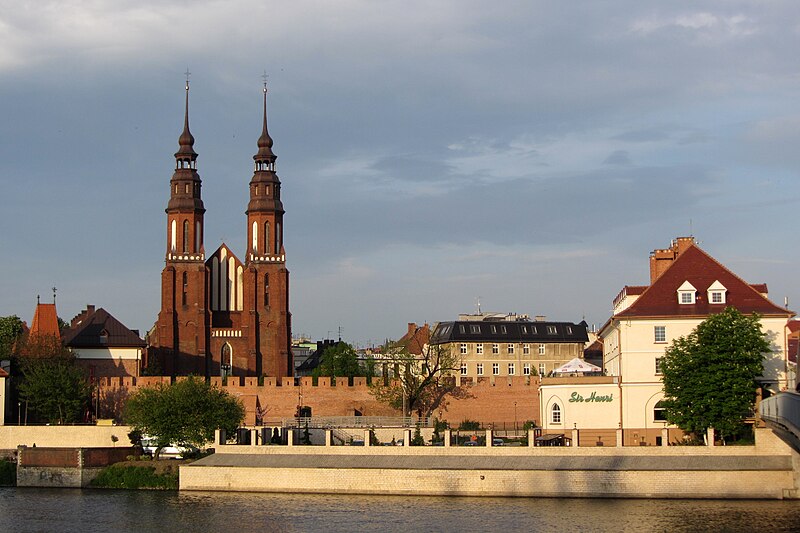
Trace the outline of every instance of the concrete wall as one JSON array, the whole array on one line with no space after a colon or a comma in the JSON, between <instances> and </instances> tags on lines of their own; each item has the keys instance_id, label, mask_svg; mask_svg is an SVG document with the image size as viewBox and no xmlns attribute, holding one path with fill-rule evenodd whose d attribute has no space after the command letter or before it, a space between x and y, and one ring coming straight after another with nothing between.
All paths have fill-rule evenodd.
<instances>
[{"instance_id":1,"label":"concrete wall","mask_svg":"<svg viewBox=\"0 0 800 533\"><path fill-rule=\"evenodd\" d=\"M792 469L792 450L769 431L759 429L756 433L756 446L750 447L550 448L476 447L472 448L400 447L342 447L310 448L220 446L216 455L180 468L180 490L203 490L324 493L501 496L638 497L647 498L796 498L797 488ZM371 468L371 462L381 467Z\"/></svg>"},{"instance_id":2,"label":"concrete wall","mask_svg":"<svg viewBox=\"0 0 800 533\"><path fill-rule=\"evenodd\" d=\"M35 444L40 447L76 448L80 447L87 448L114 447L112 446L125 447L131 446L127 435L132 429L128 426L0 426L0 449L14 449L22 445L31 447ZM115 444L111 436L116 436L118 440Z\"/></svg>"}]
</instances>

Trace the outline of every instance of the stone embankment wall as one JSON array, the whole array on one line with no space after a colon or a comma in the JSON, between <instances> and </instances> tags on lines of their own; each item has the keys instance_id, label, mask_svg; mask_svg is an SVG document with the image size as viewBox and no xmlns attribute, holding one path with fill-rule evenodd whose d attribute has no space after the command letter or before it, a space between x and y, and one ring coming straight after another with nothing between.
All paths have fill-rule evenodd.
<instances>
[{"instance_id":1,"label":"stone embankment wall","mask_svg":"<svg viewBox=\"0 0 800 533\"><path fill-rule=\"evenodd\" d=\"M273 423L296 416L298 406L310 406L312 416L319 417L364 415L369 416L401 416L400 412L378 401L373 395L365 378L354 378L352 386L346 378L337 378L335 386L329 378L319 378L317 386L310 377L300 378L296 385L295 378L265 378L262 385L258 385L258 378L238 378L229 378L224 387L220 378L211 378L213 383L241 398L247 410L246 425L255 425L257 405L262 409L264 423ZM489 377L471 381L464 380L457 395L447 398L433 415L456 426L463 420L475 420L501 428L505 425L509 430L516 422L519 427L527 420L539 421L539 382L537 377ZM170 383L170 377L117 377L100 379L98 383L106 403L115 413L121 413L126 396L139 388Z\"/></svg>"},{"instance_id":2,"label":"stone embankment wall","mask_svg":"<svg viewBox=\"0 0 800 533\"><path fill-rule=\"evenodd\" d=\"M26 446L30 448L36 445L37 449L41 447L68 448L93 448L116 447L126 447L130 445L128 434L132 429L128 426L0 426L0 450L13 450L20 446Z\"/></svg>"},{"instance_id":3,"label":"stone embankment wall","mask_svg":"<svg viewBox=\"0 0 800 533\"><path fill-rule=\"evenodd\" d=\"M218 453L181 468L180 490L380 494L487 496L693 498L798 498L798 488L793 469L793 451L769 430L756 429L756 446L700 447L559 448L495 447L451 448L439 447L329 447L239 446L219 447Z\"/></svg>"},{"instance_id":4,"label":"stone embankment wall","mask_svg":"<svg viewBox=\"0 0 800 533\"><path fill-rule=\"evenodd\" d=\"M17 487L63 487L76 488L88 486L104 467L117 462L124 461L128 455L134 454L131 447L82 449L78 448L30 448L22 446L18 450Z\"/></svg>"}]
</instances>

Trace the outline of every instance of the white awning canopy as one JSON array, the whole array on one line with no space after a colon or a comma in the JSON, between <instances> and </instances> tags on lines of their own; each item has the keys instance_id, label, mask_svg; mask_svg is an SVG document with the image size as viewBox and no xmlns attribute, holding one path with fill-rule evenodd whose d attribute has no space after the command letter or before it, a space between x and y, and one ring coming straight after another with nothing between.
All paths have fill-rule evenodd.
<instances>
[{"instance_id":1,"label":"white awning canopy","mask_svg":"<svg viewBox=\"0 0 800 533\"><path fill-rule=\"evenodd\" d=\"M552 372L557 374L564 373L575 373L602 372L601 368L585 361L579 358L575 358L559 367Z\"/></svg>"}]
</instances>

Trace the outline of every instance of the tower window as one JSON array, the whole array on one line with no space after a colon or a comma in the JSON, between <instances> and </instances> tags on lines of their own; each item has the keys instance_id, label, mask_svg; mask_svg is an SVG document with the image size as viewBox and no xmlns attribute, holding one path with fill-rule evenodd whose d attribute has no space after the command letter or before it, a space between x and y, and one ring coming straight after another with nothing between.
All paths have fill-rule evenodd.
<instances>
[{"instance_id":1,"label":"tower window","mask_svg":"<svg viewBox=\"0 0 800 533\"><path fill-rule=\"evenodd\" d=\"M270 239L269 235L270 231L270 226L269 222L265 222L264 225L264 247L265 253L269 253L269 245Z\"/></svg>"},{"instance_id":2,"label":"tower window","mask_svg":"<svg viewBox=\"0 0 800 533\"><path fill-rule=\"evenodd\" d=\"M182 305L187 305L188 285L188 274L187 272L183 272L182 277Z\"/></svg>"},{"instance_id":3,"label":"tower window","mask_svg":"<svg viewBox=\"0 0 800 533\"><path fill-rule=\"evenodd\" d=\"M188 254L190 247L190 226L188 220L184 220L183 227L183 252Z\"/></svg>"},{"instance_id":4,"label":"tower window","mask_svg":"<svg viewBox=\"0 0 800 533\"><path fill-rule=\"evenodd\" d=\"M264 274L264 306L267 307L269 306L269 274Z\"/></svg>"}]
</instances>

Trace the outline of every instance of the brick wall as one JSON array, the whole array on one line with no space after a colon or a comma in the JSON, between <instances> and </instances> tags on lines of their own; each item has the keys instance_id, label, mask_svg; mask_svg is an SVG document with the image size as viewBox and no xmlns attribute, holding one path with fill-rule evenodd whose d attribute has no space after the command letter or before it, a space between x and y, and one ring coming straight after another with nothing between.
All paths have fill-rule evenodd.
<instances>
[{"instance_id":1,"label":"brick wall","mask_svg":"<svg viewBox=\"0 0 800 533\"><path fill-rule=\"evenodd\" d=\"M241 397L248 409L246 424L251 425L255 424L255 402L252 398L257 397L265 423L294 417L300 405L310 407L313 417L342 416L354 416L357 412L365 416L401 416L400 412L376 400L365 378L355 378L350 386L346 378L339 378L335 386L331 384L329 378L320 378L316 387L310 377L301 378L296 386L294 378L266 378L260 387L257 378L229 378L224 389L236 396ZM481 378L474 382L465 382L456 397L448 397L434 414L439 419L448 421L452 427L467 419L502 427L513 427L515 420L520 428L526 419L539 422L539 405L538 380L521 377L504 377L495 379ZM125 395L113 390L127 389L128 394L143 386L154 386L160 383L169 383L170 377L138 377L101 378L97 384L102 390L101 395L118 398ZM221 386L221 378L212 378L212 384Z\"/></svg>"}]
</instances>

